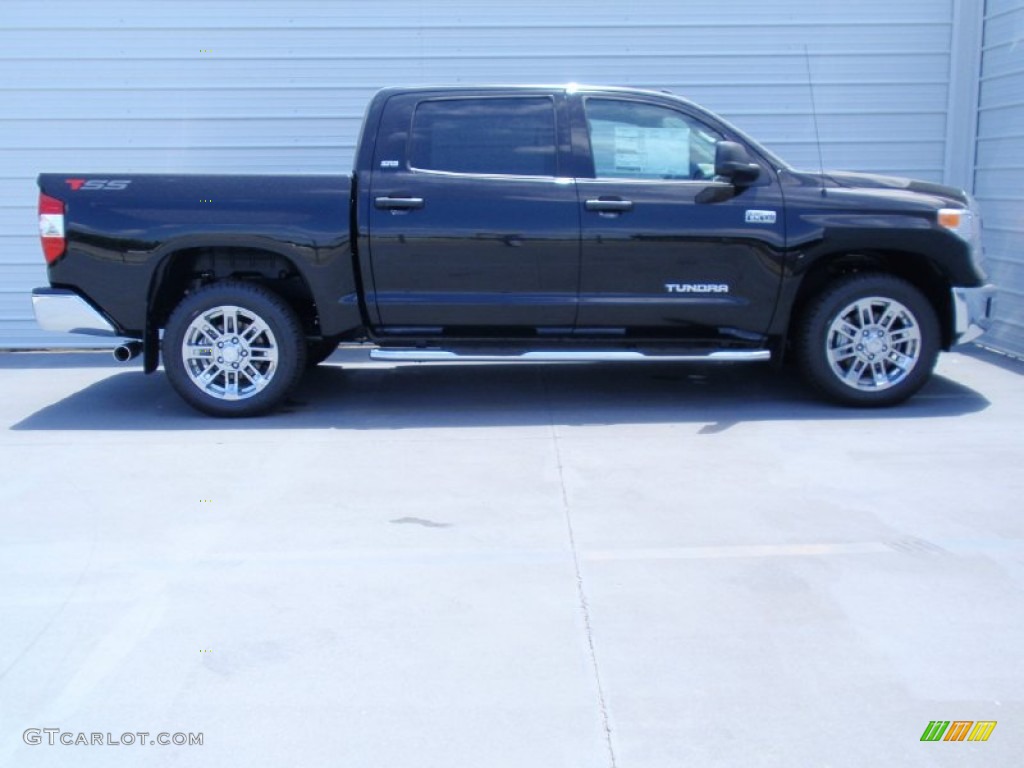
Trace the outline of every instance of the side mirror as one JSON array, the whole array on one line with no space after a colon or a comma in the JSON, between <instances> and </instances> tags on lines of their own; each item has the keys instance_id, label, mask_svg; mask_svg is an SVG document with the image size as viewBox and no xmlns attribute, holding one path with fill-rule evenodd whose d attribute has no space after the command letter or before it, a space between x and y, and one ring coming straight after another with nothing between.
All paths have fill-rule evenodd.
<instances>
[{"instance_id":1,"label":"side mirror","mask_svg":"<svg viewBox=\"0 0 1024 768\"><path fill-rule=\"evenodd\" d=\"M728 179L736 186L753 183L761 174L761 166L756 163L752 162L745 148L736 142L726 141L721 141L716 144L715 165L715 174Z\"/></svg>"}]
</instances>

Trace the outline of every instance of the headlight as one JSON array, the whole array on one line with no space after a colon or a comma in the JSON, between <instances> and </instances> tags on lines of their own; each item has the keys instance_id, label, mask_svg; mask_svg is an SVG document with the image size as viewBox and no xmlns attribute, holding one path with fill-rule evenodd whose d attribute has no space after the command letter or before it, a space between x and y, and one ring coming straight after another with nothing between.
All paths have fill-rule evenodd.
<instances>
[{"instance_id":1,"label":"headlight","mask_svg":"<svg viewBox=\"0 0 1024 768\"><path fill-rule=\"evenodd\" d=\"M976 202L973 197L968 196L969 207L965 209L957 208L944 208L939 210L937 214L937 221L940 226L954 232L970 246L971 257L977 271L983 275L981 232L981 216Z\"/></svg>"}]
</instances>

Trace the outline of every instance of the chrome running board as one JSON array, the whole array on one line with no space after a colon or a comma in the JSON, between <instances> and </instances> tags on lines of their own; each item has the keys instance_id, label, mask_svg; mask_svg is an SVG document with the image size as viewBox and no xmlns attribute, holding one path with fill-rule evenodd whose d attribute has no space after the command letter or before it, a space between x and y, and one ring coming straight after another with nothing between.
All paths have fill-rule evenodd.
<instances>
[{"instance_id":1,"label":"chrome running board","mask_svg":"<svg viewBox=\"0 0 1024 768\"><path fill-rule=\"evenodd\" d=\"M384 361L427 362L631 362L635 361L658 362L713 362L717 361L734 362L755 362L771 360L770 350L721 350L700 354L654 354L625 350L596 350L592 351L576 350L558 351L554 350L530 351L517 354L494 354L462 353L438 349L407 349L376 348L370 351L370 359Z\"/></svg>"}]
</instances>

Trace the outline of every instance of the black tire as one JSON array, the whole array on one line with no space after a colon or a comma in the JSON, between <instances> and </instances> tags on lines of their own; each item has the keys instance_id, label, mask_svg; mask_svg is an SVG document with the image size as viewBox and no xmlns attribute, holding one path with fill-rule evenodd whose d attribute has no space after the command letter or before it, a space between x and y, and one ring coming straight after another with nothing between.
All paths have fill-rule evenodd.
<instances>
[{"instance_id":1,"label":"black tire","mask_svg":"<svg viewBox=\"0 0 1024 768\"><path fill-rule=\"evenodd\" d=\"M172 386L187 403L206 414L225 417L253 416L268 412L278 405L298 383L305 369L306 343L300 322L291 307L273 292L257 284L232 280L208 285L185 297L173 311L167 323L162 343L163 362Z\"/></svg>"},{"instance_id":2,"label":"black tire","mask_svg":"<svg viewBox=\"0 0 1024 768\"><path fill-rule=\"evenodd\" d=\"M833 282L811 301L799 322L794 340L797 363L802 374L817 390L833 401L850 406L890 406L904 401L917 392L928 380L936 363L940 344L940 327L934 308L924 295L910 283L892 275L872 273L850 276Z\"/></svg>"},{"instance_id":3,"label":"black tire","mask_svg":"<svg viewBox=\"0 0 1024 768\"><path fill-rule=\"evenodd\" d=\"M313 368L326 360L337 349L339 342L338 338L327 338L307 343L307 347L306 368Z\"/></svg>"}]
</instances>

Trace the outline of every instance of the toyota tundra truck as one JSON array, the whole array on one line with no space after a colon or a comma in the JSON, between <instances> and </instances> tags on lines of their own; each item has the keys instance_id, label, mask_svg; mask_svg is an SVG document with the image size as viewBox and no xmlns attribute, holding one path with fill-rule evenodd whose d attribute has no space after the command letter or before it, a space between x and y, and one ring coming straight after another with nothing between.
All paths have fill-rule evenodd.
<instances>
[{"instance_id":1,"label":"toyota tundra truck","mask_svg":"<svg viewBox=\"0 0 1024 768\"><path fill-rule=\"evenodd\" d=\"M431 362L599 361L792 361L820 394L847 406L888 406L908 399L928 380L940 351L976 338L989 326L994 292L982 271L979 211L968 193L935 183L854 173L798 171L728 122L687 100L663 91L574 86L388 88L377 93L367 108L351 174L263 175L44 173L39 176L39 225L50 286L33 290L34 312L42 329L121 339L114 355L123 362L141 354L147 374L163 365L172 386L186 402L208 415L245 416L265 413L281 403L309 367L322 361L341 344L364 345L375 360Z\"/></svg>"}]
</instances>

